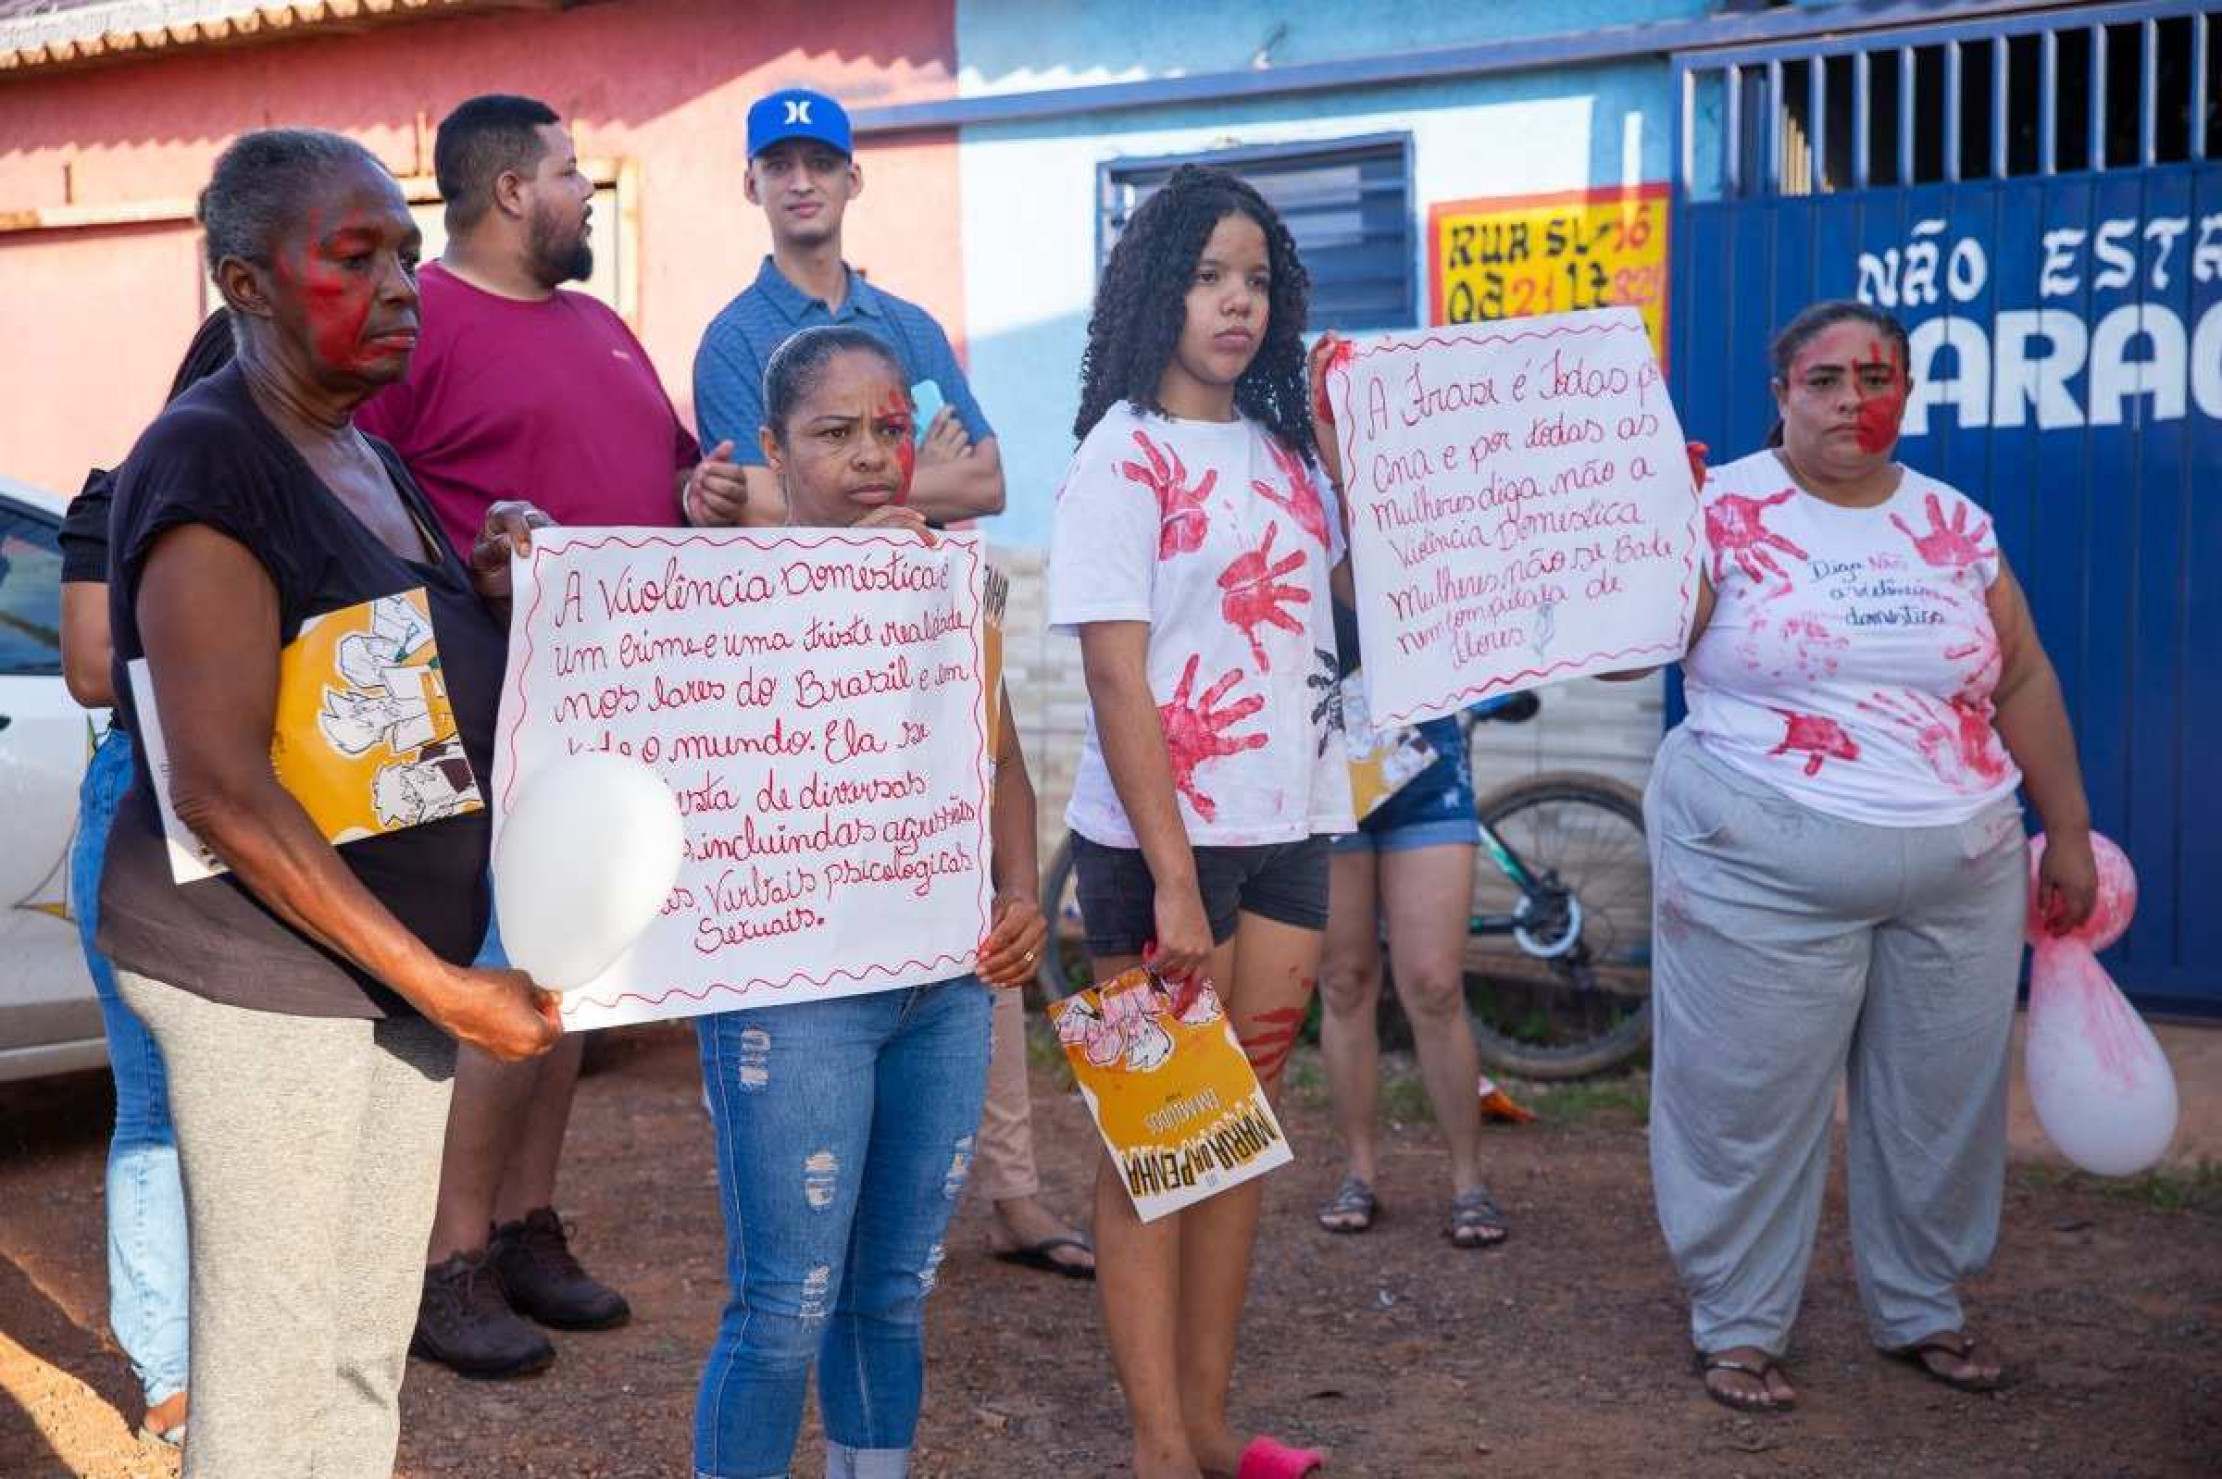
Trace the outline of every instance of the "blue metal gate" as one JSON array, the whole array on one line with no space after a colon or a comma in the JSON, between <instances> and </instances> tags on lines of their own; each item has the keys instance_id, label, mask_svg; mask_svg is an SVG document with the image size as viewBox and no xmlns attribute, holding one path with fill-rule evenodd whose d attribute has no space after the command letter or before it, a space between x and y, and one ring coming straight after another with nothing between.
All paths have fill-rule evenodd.
<instances>
[{"instance_id":1,"label":"blue metal gate","mask_svg":"<svg viewBox=\"0 0 2222 1479\"><path fill-rule=\"evenodd\" d=\"M2222 123L2209 119L2208 75L2222 77L2221 30L2194 6L2095 6L1848 41L1676 58L1682 109L1668 365L1687 430L1724 461L1760 446L1773 420L1765 346L1773 329L1815 299L1857 296L1892 309L1912 329L1915 387L1899 455L1987 505L2065 686L2098 827L2124 845L2138 868L2143 893L2134 928L2108 960L2124 987L2146 1008L2222 1012Z\"/></svg>"}]
</instances>

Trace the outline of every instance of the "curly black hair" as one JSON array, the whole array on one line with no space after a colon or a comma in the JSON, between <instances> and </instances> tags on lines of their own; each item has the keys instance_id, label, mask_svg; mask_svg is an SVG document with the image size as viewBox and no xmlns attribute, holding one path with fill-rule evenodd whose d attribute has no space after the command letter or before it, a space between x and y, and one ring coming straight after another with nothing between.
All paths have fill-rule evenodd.
<instances>
[{"instance_id":1,"label":"curly black hair","mask_svg":"<svg viewBox=\"0 0 2222 1479\"><path fill-rule=\"evenodd\" d=\"M1163 414L1157 398L1160 379L1173 358L1184 323L1186 293L1203 249L1221 219L1243 213L1257 223L1266 237L1271 278L1268 321L1261 346L1234 389L1237 409L1263 424L1291 450L1308 460L1317 457L1308 401L1303 334L1307 323L1310 281L1292 238L1277 212L1252 186L1224 168L1183 165L1135 213L1113 249L1098 286L1081 367L1082 395L1074 433L1083 440L1117 401Z\"/></svg>"}]
</instances>

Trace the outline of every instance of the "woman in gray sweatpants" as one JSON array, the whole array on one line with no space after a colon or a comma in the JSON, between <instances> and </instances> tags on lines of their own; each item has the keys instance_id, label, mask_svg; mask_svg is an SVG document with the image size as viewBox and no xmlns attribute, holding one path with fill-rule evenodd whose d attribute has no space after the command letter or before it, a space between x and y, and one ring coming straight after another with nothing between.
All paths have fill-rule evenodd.
<instances>
[{"instance_id":1,"label":"woman in gray sweatpants","mask_svg":"<svg viewBox=\"0 0 2222 1479\"><path fill-rule=\"evenodd\" d=\"M2040 879L2040 907L2051 927L2067 929L2088 913L2095 891L2088 814L2059 685L1981 510L1955 490L1891 460L1908 384L1906 335L1892 318L1858 303L1823 303L1805 311L1775 341L1774 388L1783 423L1777 444L1705 477L1706 574L1685 666L1691 716L1663 744L1645 802L1655 895L1652 1168L1661 1226L1692 1305L1692 1336L1709 1396L1739 1410L1783 1410L1796 1396L1781 1369L1816 1237L1838 1075L1848 1085L1851 1238L1862 1304L1876 1345L1955 1388L1990 1390L2002 1370L1965 1330L1956 1285L1986 1264L1996 1240L2003 1186L2008 1042L2027 904L2027 853L2017 792L2024 787L2053 836Z\"/></svg>"}]
</instances>

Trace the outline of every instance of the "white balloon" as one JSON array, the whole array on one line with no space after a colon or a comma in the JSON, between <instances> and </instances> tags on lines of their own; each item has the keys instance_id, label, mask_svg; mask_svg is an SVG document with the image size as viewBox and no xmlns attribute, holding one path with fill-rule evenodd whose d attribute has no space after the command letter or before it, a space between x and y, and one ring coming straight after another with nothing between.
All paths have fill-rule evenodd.
<instances>
[{"instance_id":1,"label":"white balloon","mask_svg":"<svg viewBox=\"0 0 2222 1479\"><path fill-rule=\"evenodd\" d=\"M549 990L569 990L590 982L616 962L658 914L676 880L684 854L684 823L676 798L655 771L632 759L608 753L588 753L553 759L525 777L507 814L493 860L493 885L502 941L511 962Z\"/></svg>"},{"instance_id":2,"label":"white balloon","mask_svg":"<svg viewBox=\"0 0 2222 1479\"><path fill-rule=\"evenodd\" d=\"M2148 1169L2166 1152L2178 1120L2178 1095L2171 1068L2154 1036L2086 945L2075 939L2048 940L2038 947L2032 968L2024 1071L2036 1116L2053 1144L2076 1166L2100 1175L2126 1176Z\"/></svg>"}]
</instances>

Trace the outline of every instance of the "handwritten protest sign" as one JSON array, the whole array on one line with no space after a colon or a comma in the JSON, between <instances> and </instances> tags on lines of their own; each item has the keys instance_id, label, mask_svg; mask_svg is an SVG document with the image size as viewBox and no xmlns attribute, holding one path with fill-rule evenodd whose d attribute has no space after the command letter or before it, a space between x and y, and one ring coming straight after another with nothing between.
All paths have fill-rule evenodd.
<instances>
[{"instance_id":1,"label":"handwritten protest sign","mask_svg":"<svg viewBox=\"0 0 2222 1479\"><path fill-rule=\"evenodd\" d=\"M686 819L686 861L660 917L615 967L563 999L567 1026L592 1027L874 991L947 979L970 968L989 923L988 785L981 609L985 562L976 536L946 535L930 550L909 533L547 529L514 568L515 607L494 774L496 830L520 780L547 756L605 749L648 763L672 786Z\"/></svg>"},{"instance_id":2,"label":"handwritten protest sign","mask_svg":"<svg viewBox=\"0 0 2222 1479\"><path fill-rule=\"evenodd\" d=\"M1328 377L1350 507L1363 662L1373 723L1384 727L1455 712L1480 699L1574 677L1673 661L1683 652L1698 591L1699 508L1678 423L1636 310L1617 308L1358 341Z\"/></svg>"},{"instance_id":3,"label":"handwritten protest sign","mask_svg":"<svg viewBox=\"0 0 2222 1479\"><path fill-rule=\"evenodd\" d=\"M1429 209L1432 324L1483 322L1608 306L1630 306L1641 310L1657 358L1664 360L1669 186L1655 183L1546 194L1440 202Z\"/></svg>"},{"instance_id":4,"label":"handwritten protest sign","mask_svg":"<svg viewBox=\"0 0 2222 1479\"><path fill-rule=\"evenodd\" d=\"M1205 983L1182 1005L1139 967L1049 1006L1049 1012L1078 1084L1142 1221L1148 1222L1252 1179L1294 1159L1284 1133L1213 989Z\"/></svg>"}]
</instances>

